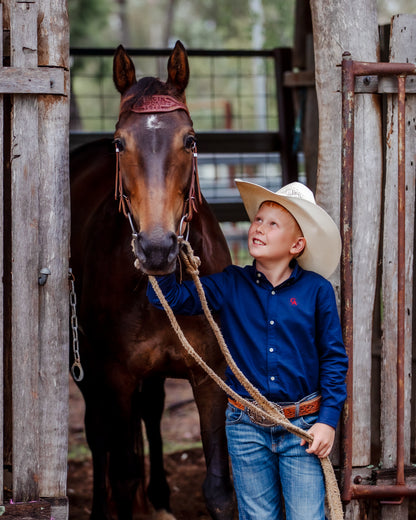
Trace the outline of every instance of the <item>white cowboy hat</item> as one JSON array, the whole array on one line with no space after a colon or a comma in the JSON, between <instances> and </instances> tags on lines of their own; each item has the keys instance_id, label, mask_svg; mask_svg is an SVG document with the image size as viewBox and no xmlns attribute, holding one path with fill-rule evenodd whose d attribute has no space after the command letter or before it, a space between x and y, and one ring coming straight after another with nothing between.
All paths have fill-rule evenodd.
<instances>
[{"instance_id":1,"label":"white cowboy hat","mask_svg":"<svg viewBox=\"0 0 416 520\"><path fill-rule=\"evenodd\" d=\"M334 272L339 262L342 247L340 234L336 224L323 208L317 205L312 191L302 183L298 182L291 183L274 192L253 183L236 179L236 183L249 218L252 222L262 202L271 201L278 203L291 213L299 225L306 240L306 246L301 256L297 259L300 266L305 269L316 272L327 278Z\"/></svg>"}]
</instances>

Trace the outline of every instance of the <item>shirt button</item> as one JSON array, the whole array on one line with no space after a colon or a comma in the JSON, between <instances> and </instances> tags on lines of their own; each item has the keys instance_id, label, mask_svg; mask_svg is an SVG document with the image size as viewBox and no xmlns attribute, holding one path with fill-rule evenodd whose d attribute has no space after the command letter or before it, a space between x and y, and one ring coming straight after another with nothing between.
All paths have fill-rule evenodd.
<instances>
[{"instance_id":1,"label":"shirt button","mask_svg":"<svg viewBox=\"0 0 416 520\"><path fill-rule=\"evenodd\" d=\"M256 280L256 283L259 284L261 282L258 280Z\"/></svg>"},{"instance_id":2,"label":"shirt button","mask_svg":"<svg viewBox=\"0 0 416 520\"><path fill-rule=\"evenodd\" d=\"M261 273L257 273L257 277L260 278L261 277Z\"/></svg>"},{"instance_id":3,"label":"shirt button","mask_svg":"<svg viewBox=\"0 0 416 520\"><path fill-rule=\"evenodd\" d=\"M275 323L275 321L274 320L270 320L269 324L270 322L270 325L274 325Z\"/></svg>"},{"instance_id":4,"label":"shirt button","mask_svg":"<svg viewBox=\"0 0 416 520\"><path fill-rule=\"evenodd\" d=\"M269 352L274 352L274 348L269 348Z\"/></svg>"},{"instance_id":5,"label":"shirt button","mask_svg":"<svg viewBox=\"0 0 416 520\"><path fill-rule=\"evenodd\" d=\"M274 381L275 379L274 375L273 377L272 375L270 378L271 381Z\"/></svg>"},{"instance_id":6,"label":"shirt button","mask_svg":"<svg viewBox=\"0 0 416 520\"><path fill-rule=\"evenodd\" d=\"M270 292L272 293L270 294L275 295L276 294L274 290Z\"/></svg>"}]
</instances>

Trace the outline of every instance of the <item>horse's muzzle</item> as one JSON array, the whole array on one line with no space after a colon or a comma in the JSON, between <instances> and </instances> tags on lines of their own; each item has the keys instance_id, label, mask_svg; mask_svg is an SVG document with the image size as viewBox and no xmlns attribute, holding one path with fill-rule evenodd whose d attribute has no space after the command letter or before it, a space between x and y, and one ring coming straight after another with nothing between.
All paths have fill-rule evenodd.
<instances>
[{"instance_id":1,"label":"horse's muzzle","mask_svg":"<svg viewBox=\"0 0 416 520\"><path fill-rule=\"evenodd\" d=\"M176 234L172 232L164 233L157 231L151 234L141 231L133 241L133 251L140 264L140 268L145 274L156 275L168 274L174 271L179 250L178 242Z\"/></svg>"}]
</instances>

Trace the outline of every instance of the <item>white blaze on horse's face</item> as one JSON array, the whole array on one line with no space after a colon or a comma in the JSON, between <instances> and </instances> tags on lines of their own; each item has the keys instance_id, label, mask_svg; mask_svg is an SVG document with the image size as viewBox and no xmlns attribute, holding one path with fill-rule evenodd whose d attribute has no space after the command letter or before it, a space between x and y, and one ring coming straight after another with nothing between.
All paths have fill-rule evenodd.
<instances>
[{"instance_id":1,"label":"white blaze on horse's face","mask_svg":"<svg viewBox=\"0 0 416 520\"><path fill-rule=\"evenodd\" d=\"M151 114L153 115L148 116L146 121L146 125L147 129L152 130L162 129L164 126L163 122L159 119L157 115Z\"/></svg>"}]
</instances>

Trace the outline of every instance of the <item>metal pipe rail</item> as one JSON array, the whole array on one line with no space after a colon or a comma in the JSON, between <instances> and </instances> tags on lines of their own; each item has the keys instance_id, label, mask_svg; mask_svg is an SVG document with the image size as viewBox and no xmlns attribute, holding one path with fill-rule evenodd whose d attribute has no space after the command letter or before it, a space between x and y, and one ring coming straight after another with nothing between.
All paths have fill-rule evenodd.
<instances>
[{"instance_id":1,"label":"metal pipe rail","mask_svg":"<svg viewBox=\"0 0 416 520\"><path fill-rule=\"evenodd\" d=\"M416 65L409 63L373 63L353 61L349 52L344 52L342 62L342 174L341 197L341 232L343 239L343 252L341 262L341 320L343 325L345 345L351 362L347 379L347 398L343 418L344 431L343 442L343 482L342 499L346 502L360 498L374 499L389 498L400 499L395 502L400 504L405 496L416 496L416 487L406 486L404 471L404 383L405 275L405 98L405 80L407 75L416 73ZM352 430L353 408L353 284L352 239L353 187L354 144L354 111L355 77L368 75L397 76L398 106L398 287L397 310L398 321L397 326L397 465L395 485L362 485L352 482Z\"/></svg>"}]
</instances>

